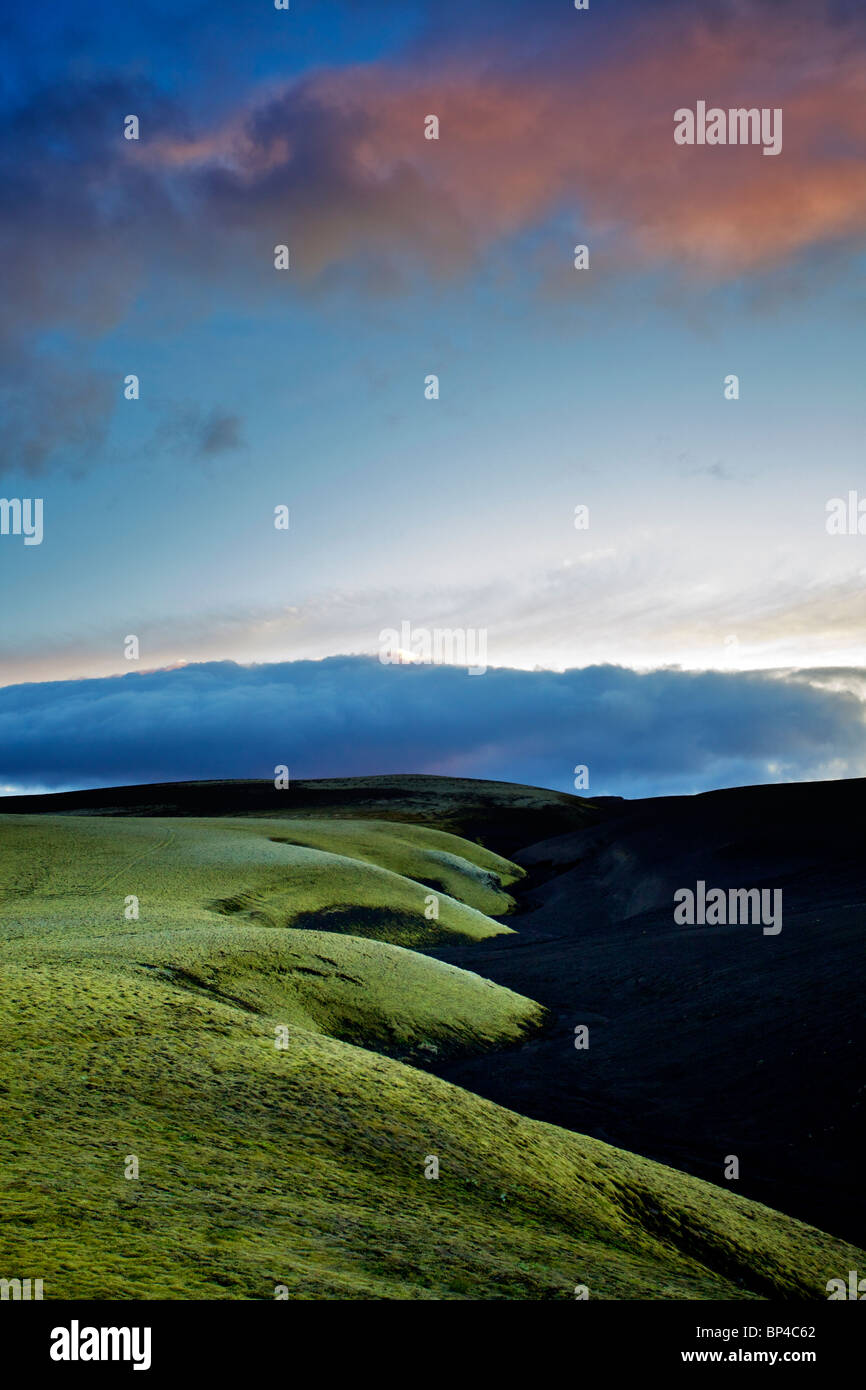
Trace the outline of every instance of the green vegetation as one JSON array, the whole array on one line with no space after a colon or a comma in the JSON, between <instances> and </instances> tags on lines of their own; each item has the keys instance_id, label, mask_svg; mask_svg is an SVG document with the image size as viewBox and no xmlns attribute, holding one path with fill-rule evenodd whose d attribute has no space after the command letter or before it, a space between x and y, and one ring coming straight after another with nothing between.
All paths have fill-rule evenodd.
<instances>
[{"instance_id":1,"label":"green vegetation","mask_svg":"<svg viewBox=\"0 0 866 1390\"><path fill-rule=\"evenodd\" d=\"M333 839L343 850L334 853L293 843L310 825L310 839L325 841L320 822L261 818L199 819L28 816L4 818L0 854L0 888L7 910L16 905L22 930L36 930L41 938L102 922L109 931L118 921L118 901L132 892L141 900L142 922L179 929L230 915L273 927L297 926L374 937L405 946L431 945L454 936L477 940L510 931L470 904L483 899L503 912L512 904L490 868L482 868L468 856L472 853L502 865L511 882L523 871L451 836L432 833L429 845L417 828L383 824L367 835L367 822L335 822L342 829ZM438 891L438 919L425 917L430 881L445 879L460 899ZM376 843L381 843L386 868L367 857ZM463 846L463 859L449 851L447 864L442 844ZM393 830L393 845L387 846L389 828ZM357 841L357 855L347 857Z\"/></svg>"},{"instance_id":2,"label":"green vegetation","mask_svg":"<svg viewBox=\"0 0 866 1390\"><path fill-rule=\"evenodd\" d=\"M514 902L503 889L525 877L525 871L501 856L452 834L416 825L370 819L305 819L282 824L276 838L285 842L342 855L386 868L454 897L488 915L502 915L512 910Z\"/></svg>"},{"instance_id":3,"label":"green vegetation","mask_svg":"<svg viewBox=\"0 0 866 1390\"><path fill-rule=\"evenodd\" d=\"M764 1207L594 1140L523 1118L406 1064L443 1052L516 1045L543 1022L538 1005L476 976L390 943L420 918L422 933L481 936L504 930L477 908L480 892L498 900L520 871L471 844L411 825L258 819L201 820L0 816L0 1172L3 1184L0 1274L43 1278L48 1298L271 1298L282 1284L293 1298L571 1298L582 1283L594 1299L824 1297L826 1281L864 1264L862 1252ZM447 883L438 924L422 915L432 881ZM336 933L320 927L354 911L365 932ZM138 921L123 914L132 894L141 901ZM438 1181L423 1176L430 1155L440 1162ZM139 1178L123 1177L131 1155L138 1159Z\"/></svg>"}]
</instances>

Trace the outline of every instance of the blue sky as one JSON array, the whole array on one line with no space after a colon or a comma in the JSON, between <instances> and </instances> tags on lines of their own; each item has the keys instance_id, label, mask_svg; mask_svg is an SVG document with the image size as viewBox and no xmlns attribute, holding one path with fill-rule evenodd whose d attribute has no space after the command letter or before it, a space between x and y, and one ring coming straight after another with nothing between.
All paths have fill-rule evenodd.
<instances>
[{"instance_id":1,"label":"blue sky","mask_svg":"<svg viewBox=\"0 0 866 1390\"><path fill-rule=\"evenodd\" d=\"M95 681L131 674L123 637L139 635L138 672L161 671L168 691L178 666L233 661L245 703L248 665L346 657L344 709L386 626L484 629L492 668L558 672L610 665L640 671L694 672L843 672L801 708L803 720L836 697L850 738L750 755L751 779L859 773L865 537L827 535L827 500L866 486L863 463L864 20L846 5L604 6L457 4L293 4L288 13L243 5L53 6L50 14L16 15L0 32L6 204L0 215L0 262L7 322L0 341L3 496L44 499L43 544L0 535L0 678L8 708L32 718L34 682L65 710L79 681L82 738L95 718ZM674 108L699 101L783 107L786 144L776 160L752 148L676 149L671 138ZM84 785L107 776L102 753L48 773L31 742L32 769L0 753L0 785ZM502 736L494 775L562 780L570 759L528 758ZM426 762L406 706L406 757L473 775L464 737ZM746 768L732 739L728 767L706 761L695 785L728 784ZM380 771L381 752L356 708L363 771ZM634 739L619 770L605 764L606 788L627 786ZM291 244L292 270L273 270L273 245ZM427 112L440 113L440 141L423 140ZM121 122L137 112L142 138L124 142ZM590 245L590 270L573 269L576 243ZM123 378L138 374L142 398L124 401ZM290 507L290 531L273 529L275 505ZM305 775L339 770L324 750ZM426 374L440 376L440 399L424 400ZM589 505L590 528L574 530L575 505ZM724 399L727 374L740 376L740 400ZM578 728L586 685L569 687ZM784 685L776 673L762 687L770 701ZM127 779L147 780L139 759Z\"/></svg>"}]
</instances>

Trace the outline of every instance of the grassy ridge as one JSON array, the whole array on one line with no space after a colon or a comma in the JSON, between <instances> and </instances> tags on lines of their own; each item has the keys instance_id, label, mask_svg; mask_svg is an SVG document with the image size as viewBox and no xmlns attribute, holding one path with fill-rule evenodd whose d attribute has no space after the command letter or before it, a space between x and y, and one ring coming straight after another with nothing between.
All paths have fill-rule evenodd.
<instances>
[{"instance_id":1,"label":"grassy ridge","mask_svg":"<svg viewBox=\"0 0 866 1390\"><path fill-rule=\"evenodd\" d=\"M394 826L394 844L386 848L388 826L381 826L376 837L388 866L372 862L363 821L356 828L357 856L289 843L285 821L262 818L225 820L27 816L0 818L0 895L6 920L17 915L21 931L78 933L95 919L107 928L122 922L126 896L139 897L143 922L177 928L233 914L270 926L300 926L374 936L401 945L429 945L453 936L477 940L509 931L471 904L482 900L504 912L512 902L492 870L449 851L444 864L442 844L464 844L449 835L434 836L429 843L415 827ZM445 878L460 899L438 890L438 918L425 916L432 881ZM346 852L354 846L351 827L334 838ZM292 836L303 835L307 821L292 821ZM312 822L311 838L325 842L319 823ZM522 873L508 864L510 881ZM465 844L466 855L484 852Z\"/></svg>"},{"instance_id":2,"label":"grassy ridge","mask_svg":"<svg viewBox=\"0 0 866 1390\"><path fill-rule=\"evenodd\" d=\"M472 973L383 942L314 931L275 931L245 924L218 927L187 926L183 931L122 930L41 941L32 936L9 944L4 953L4 985L6 1001L31 998L37 982L49 979L60 997L74 995L77 981L87 978L94 1007L108 1007L120 980L125 988L163 985L177 993L234 1005L277 1023L323 1033L404 1058L516 1044L542 1023L543 1011L531 1001Z\"/></svg>"},{"instance_id":3,"label":"grassy ridge","mask_svg":"<svg viewBox=\"0 0 866 1390\"><path fill-rule=\"evenodd\" d=\"M503 889L525 877L525 871L501 856L452 834L421 826L371 819L306 819L284 822L275 838L287 843L342 855L386 868L409 877L458 899L485 914L497 916L511 911L515 902Z\"/></svg>"}]
</instances>

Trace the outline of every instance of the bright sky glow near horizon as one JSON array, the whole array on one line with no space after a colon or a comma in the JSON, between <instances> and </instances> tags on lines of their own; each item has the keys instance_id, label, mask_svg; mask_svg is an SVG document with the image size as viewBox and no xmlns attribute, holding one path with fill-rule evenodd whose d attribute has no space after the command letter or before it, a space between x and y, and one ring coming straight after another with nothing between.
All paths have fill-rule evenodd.
<instances>
[{"instance_id":1,"label":"bright sky glow near horizon","mask_svg":"<svg viewBox=\"0 0 866 1390\"><path fill-rule=\"evenodd\" d=\"M385 3L294 3L287 13L238 3L86 7L63 0L48 12L20 12L0 32L5 206L0 210L2 495L44 499L43 544L0 536L0 686L8 688L2 747L19 736L16 686L64 681L66 708L97 678L130 674L123 638L139 635L142 673L204 663L287 663L378 654L380 631L401 625L486 630L490 668L560 672L612 665L637 671L810 672L821 701L844 698L845 747L823 733L809 753L763 749L752 775L851 775L865 768L859 674L866 655L866 535L828 535L827 502L866 492L863 275L866 207L866 13L857 5L746 0L702 8L676 0L648 7L616 0L580 13L563 0ZM673 144L673 111L699 102L783 109L784 149L773 159L754 147L684 148ZM86 784L108 773L47 769L35 756L32 768L0 762L0 781L13 787ZM506 732L486 771L569 781L508 746ZM424 766L467 768L466 740L457 733ZM336 696L367 738L349 664ZM733 754L729 771L714 762L695 784L750 774ZM274 271L273 246L290 245L292 270ZM140 141L121 138L126 113L140 116ZM126 373L140 376L141 399L123 400ZM590 246L590 270L573 269L575 244ZM273 529L275 505L290 507L290 531ZM424 141L425 116L440 118L440 140ZM440 400L424 400L427 374L440 376ZM739 376L740 400L724 399L724 378ZM576 505L589 506L589 529L574 529Z\"/></svg>"}]
</instances>

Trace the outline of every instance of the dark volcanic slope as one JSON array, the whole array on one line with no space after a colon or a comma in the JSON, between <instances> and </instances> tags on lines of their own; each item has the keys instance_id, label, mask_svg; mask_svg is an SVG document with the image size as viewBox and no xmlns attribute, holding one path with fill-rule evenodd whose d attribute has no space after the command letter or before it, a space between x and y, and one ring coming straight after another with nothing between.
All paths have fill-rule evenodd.
<instances>
[{"instance_id":1,"label":"dark volcanic slope","mask_svg":"<svg viewBox=\"0 0 866 1390\"><path fill-rule=\"evenodd\" d=\"M442 1068L448 1078L524 1113L600 1137L721 1183L726 1155L740 1156L740 1191L857 1242L866 1238L862 1172L866 878L862 854L864 781L742 788L698 796L622 803L594 827L536 844L513 856L530 870L534 884L522 899L523 914L509 920L520 934L466 948L441 948L434 953L522 992L553 1010L548 1035L524 1048ZM773 938L756 926L680 927L673 925L673 893L701 878L711 887L780 887L783 891L783 930ZM574 1027L589 1024L590 1050L574 1050Z\"/></svg>"}]
</instances>

